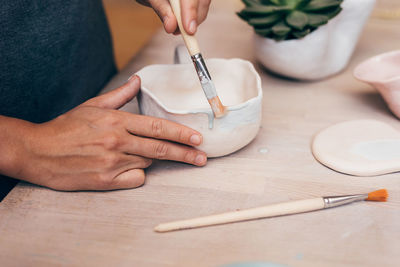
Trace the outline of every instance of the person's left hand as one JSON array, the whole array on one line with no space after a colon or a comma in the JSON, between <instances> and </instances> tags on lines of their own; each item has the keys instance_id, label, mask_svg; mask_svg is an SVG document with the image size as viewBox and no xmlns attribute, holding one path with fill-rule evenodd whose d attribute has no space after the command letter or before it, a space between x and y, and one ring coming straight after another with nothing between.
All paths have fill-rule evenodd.
<instances>
[{"instance_id":1,"label":"person's left hand","mask_svg":"<svg viewBox=\"0 0 400 267\"><path fill-rule=\"evenodd\" d=\"M195 34L198 25L202 23L206 19L211 1L212 0L181 0L181 15L184 28L187 33L191 35ZM172 9L168 0L137 0L138 3L148 6L152 7L160 18L163 23L166 33L178 33L179 31L176 18L173 13Z\"/></svg>"}]
</instances>

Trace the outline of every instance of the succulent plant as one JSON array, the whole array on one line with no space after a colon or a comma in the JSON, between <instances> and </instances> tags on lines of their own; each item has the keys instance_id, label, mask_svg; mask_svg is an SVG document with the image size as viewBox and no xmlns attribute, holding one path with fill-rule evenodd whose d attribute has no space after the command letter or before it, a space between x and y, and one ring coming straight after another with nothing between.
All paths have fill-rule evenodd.
<instances>
[{"instance_id":1,"label":"succulent plant","mask_svg":"<svg viewBox=\"0 0 400 267\"><path fill-rule=\"evenodd\" d=\"M240 17L254 27L255 32L261 36L273 39L278 41L283 40L298 39L302 38L316 29L320 26L325 24L342 11L341 4L344 0L241 0L247 6L236 14Z\"/></svg>"}]
</instances>

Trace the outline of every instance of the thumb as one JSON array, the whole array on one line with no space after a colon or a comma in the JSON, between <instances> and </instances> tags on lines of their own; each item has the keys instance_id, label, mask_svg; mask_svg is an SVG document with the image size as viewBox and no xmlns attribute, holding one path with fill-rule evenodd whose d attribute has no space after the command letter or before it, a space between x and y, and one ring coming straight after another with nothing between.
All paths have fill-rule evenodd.
<instances>
[{"instance_id":1,"label":"thumb","mask_svg":"<svg viewBox=\"0 0 400 267\"><path fill-rule=\"evenodd\" d=\"M140 87L140 79L138 75L134 75L123 85L120 87L104 94L93 98L89 100L81 105L88 106L93 106L110 109L117 109L123 106L134 98L138 94Z\"/></svg>"},{"instance_id":2,"label":"thumb","mask_svg":"<svg viewBox=\"0 0 400 267\"><path fill-rule=\"evenodd\" d=\"M122 189L135 188L141 186L145 183L145 173L143 169L131 169L120 174L113 179L113 182L110 189Z\"/></svg>"}]
</instances>

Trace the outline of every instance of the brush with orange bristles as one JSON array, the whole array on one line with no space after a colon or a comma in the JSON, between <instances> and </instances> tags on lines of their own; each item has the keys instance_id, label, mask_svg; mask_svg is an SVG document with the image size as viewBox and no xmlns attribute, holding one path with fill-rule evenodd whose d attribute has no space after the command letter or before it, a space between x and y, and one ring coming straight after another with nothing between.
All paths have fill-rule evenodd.
<instances>
[{"instance_id":1,"label":"brush with orange bristles","mask_svg":"<svg viewBox=\"0 0 400 267\"><path fill-rule=\"evenodd\" d=\"M166 223L156 226L154 230L157 232L164 232L187 229L236 222L255 219L265 218L278 216L294 214L307 212L334 207L358 201L377 201L381 202L387 200L388 194L386 189L382 189L365 194L322 197L311 199L281 203L260 207L245 210L241 210L203 217Z\"/></svg>"}]
</instances>

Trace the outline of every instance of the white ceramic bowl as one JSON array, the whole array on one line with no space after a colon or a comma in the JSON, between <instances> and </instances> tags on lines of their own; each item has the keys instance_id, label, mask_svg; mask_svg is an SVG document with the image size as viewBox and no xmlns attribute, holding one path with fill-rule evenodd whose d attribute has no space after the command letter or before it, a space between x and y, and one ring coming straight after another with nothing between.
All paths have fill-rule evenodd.
<instances>
[{"instance_id":1,"label":"white ceramic bowl","mask_svg":"<svg viewBox=\"0 0 400 267\"><path fill-rule=\"evenodd\" d=\"M226 155L236 151L251 142L257 134L261 123L262 95L261 79L250 62L239 59L208 59L206 63L214 82L219 96L224 105L228 106L229 114L219 119L214 119L211 109L202 90L196 73L192 64L156 65L150 65L137 72L142 81L141 91L138 98L141 114L167 119L185 125L198 131L203 135L203 144L198 148L207 153L207 157L217 157Z\"/></svg>"},{"instance_id":2,"label":"white ceramic bowl","mask_svg":"<svg viewBox=\"0 0 400 267\"><path fill-rule=\"evenodd\" d=\"M375 87L380 93L390 109L399 119L400 117L400 49L375 56L361 63L355 68L353 73L356 78Z\"/></svg>"}]
</instances>

